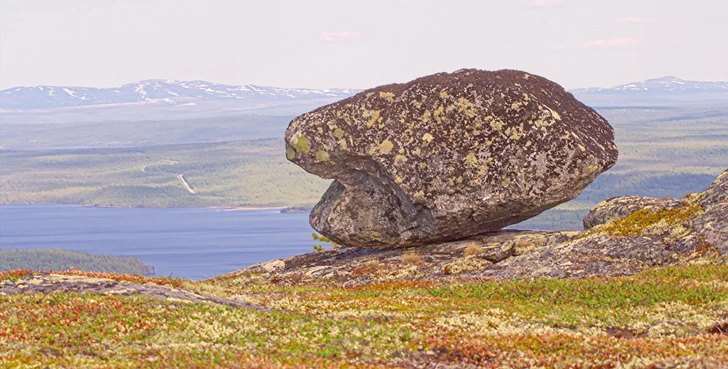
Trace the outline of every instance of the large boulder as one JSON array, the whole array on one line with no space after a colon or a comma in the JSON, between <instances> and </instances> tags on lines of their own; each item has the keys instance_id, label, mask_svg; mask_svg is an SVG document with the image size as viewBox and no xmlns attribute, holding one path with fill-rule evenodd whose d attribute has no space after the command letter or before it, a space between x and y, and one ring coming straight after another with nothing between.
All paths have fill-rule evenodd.
<instances>
[{"instance_id":1,"label":"large boulder","mask_svg":"<svg viewBox=\"0 0 728 369\"><path fill-rule=\"evenodd\" d=\"M460 239L494 230L522 221L575 197L601 173L611 167L617 160L613 129L598 113L581 103L557 84L538 76L515 70L487 71L469 69L423 77L405 84L392 84L364 91L352 97L302 115L291 122L285 134L287 158L310 173L335 180L311 213L310 220L312 227L337 243L358 247L413 246L435 242Z\"/></svg>"}]
</instances>

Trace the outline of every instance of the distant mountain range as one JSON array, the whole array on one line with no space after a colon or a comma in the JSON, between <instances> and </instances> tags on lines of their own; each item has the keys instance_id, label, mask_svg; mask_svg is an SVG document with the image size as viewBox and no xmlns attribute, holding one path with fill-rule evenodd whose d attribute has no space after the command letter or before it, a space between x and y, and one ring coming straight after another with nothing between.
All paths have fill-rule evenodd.
<instances>
[{"instance_id":1,"label":"distant mountain range","mask_svg":"<svg viewBox=\"0 0 728 369\"><path fill-rule=\"evenodd\" d=\"M616 86L609 88L600 88L594 87L569 90L577 99L588 105L595 107L661 106L675 106L703 104L728 103L728 82L709 82L684 80L673 76L668 76L660 78Z\"/></svg>"},{"instance_id":2,"label":"distant mountain range","mask_svg":"<svg viewBox=\"0 0 728 369\"><path fill-rule=\"evenodd\" d=\"M5 122L13 123L30 121L47 123L69 121L163 119L250 114L296 115L353 95L361 90L347 89L303 89L270 87L251 85L239 86L219 84L203 81L145 80L113 88L101 88L50 86L16 87L0 91L0 115ZM676 77L664 77L607 88L588 88L569 90L580 100L588 105L596 107L627 106L661 106L724 102L728 102L728 82L704 82L683 80Z\"/></svg>"},{"instance_id":3,"label":"distant mountain range","mask_svg":"<svg viewBox=\"0 0 728 369\"><path fill-rule=\"evenodd\" d=\"M639 92L649 91L667 93L704 92L728 92L728 82L712 82L690 81L671 76L668 76L660 78L654 79L649 79L642 82L637 82L616 86L609 88L598 88L598 87L574 89L569 91L573 94L608 93Z\"/></svg>"},{"instance_id":4,"label":"distant mountain range","mask_svg":"<svg viewBox=\"0 0 728 369\"><path fill-rule=\"evenodd\" d=\"M0 108L7 110L21 110L44 109L96 105L160 102L172 105L194 106L199 101L236 101L247 107L266 106L277 103L312 100L336 100L353 95L357 90L343 89L301 89L269 87L252 85L238 86L219 84L203 81L145 80L113 88L100 88L49 86L17 87L0 91Z\"/></svg>"}]
</instances>

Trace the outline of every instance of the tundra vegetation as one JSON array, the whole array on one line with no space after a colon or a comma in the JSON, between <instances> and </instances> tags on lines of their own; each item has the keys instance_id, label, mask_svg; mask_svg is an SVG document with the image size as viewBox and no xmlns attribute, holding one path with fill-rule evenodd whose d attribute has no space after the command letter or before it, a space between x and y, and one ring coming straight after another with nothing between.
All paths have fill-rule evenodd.
<instances>
[{"instance_id":1,"label":"tundra vegetation","mask_svg":"<svg viewBox=\"0 0 728 369\"><path fill-rule=\"evenodd\" d=\"M440 364L452 367L606 367L717 367L728 360L728 268L724 265L693 265L650 269L628 277L497 281L487 280L442 284L435 281L421 282L387 282L347 288L332 282L278 283L247 278L221 277L199 282L107 274L85 273L90 282L121 280L183 290L230 299L242 299L258 308L241 308L213 302L189 302L144 295L118 295L83 292L0 294L0 367L75 367L223 368L254 367L258 368L305 367L335 368L418 367ZM39 273L26 271L0 272L0 290Z\"/></svg>"}]
</instances>

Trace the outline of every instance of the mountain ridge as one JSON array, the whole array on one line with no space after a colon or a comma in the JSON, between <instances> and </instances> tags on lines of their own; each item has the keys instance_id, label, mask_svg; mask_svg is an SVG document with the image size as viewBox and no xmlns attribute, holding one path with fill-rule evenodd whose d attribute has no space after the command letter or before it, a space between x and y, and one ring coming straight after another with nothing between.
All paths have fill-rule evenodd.
<instances>
[{"instance_id":1,"label":"mountain ridge","mask_svg":"<svg viewBox=\"0 0 728 369\"><path fill-rule=\"evenodd\" d=\"M659 77L661 78L648 79L643 81L614 86L606 88L602 87L576 88L568 91L574 94L615 92L636 91L680 92L728 92L728 81L697 81L685 80L672 76Z\"/></svg>"},{"instance_id":2,"label":"mountain ridge","mask_svg":"<svg viewBox=\"0 0 728 369\"><path fill-rule=\"evenodd\" d=\"M104 88L59 86L24 86L11 88L0 91L0 115L5 124L54 123L127 120L132 121L166 119L201 119L216 116L231 116L245 114L262 115L295 116L351 96L363 90L341 88L323 89L270 87L251 84L240 86L197 80L188 81L157 79L148 79L113 87ZM722 104L728 102L728 82L706 82L682 80L676 77L669 76L605 88L596 87L567 90L583 103L593 107L635 107L654 106L659 107Z\"/></svg>"},{"instance_id":3,"label":"mountain ridge","mask_svg":"<svg viewBox=\"0 0 728 369\"><path fill-rule=\"evenodd\" d=\"M10 88L0 91L0 107L4 110L29 110L87 106L91 105L124 104L146 102L163 102L172 105L194 105L198 101L243 100L248 103L263 104L274 102L303 101L322 99L339 99L352 95L359 90L349 89L326 89L284 88L254 85L250 84L241 86L222 84L199 80L187 81L156 79L148 79L108 88L61 86L23 86Z\"/></svg>"}]
</instances>

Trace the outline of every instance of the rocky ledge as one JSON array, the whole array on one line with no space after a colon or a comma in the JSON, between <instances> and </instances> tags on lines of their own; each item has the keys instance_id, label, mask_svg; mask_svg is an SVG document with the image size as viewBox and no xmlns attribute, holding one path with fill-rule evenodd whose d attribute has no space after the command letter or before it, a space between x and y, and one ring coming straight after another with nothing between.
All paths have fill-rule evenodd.
<instances>
[{"instance_id":1,"label":"rocky ledge","mask_svg":"<svg viewBox=\"0 0 728 369\"><path fill-rule=\"evenodd\" d=\"M349 286L388 281L440 280L444 283L454 280L507 279L548 277L553 278L571 278L630 275L649 267L698 263L727 263L728 256L728 170L720 175L705 191L688 195L681 199L658 199L632 196L612 198L595 206L584 220L586 230L582 232L497 231L464 240L427 245L409 249L392 247L378 249L350 247L337 248L258 264L218 278L234 278L249 282L264 281L282 284L294 284L307 281L325 281Z\"/></svg>"},{"instance_id":2,"label":"rocky ledge","mask_svg":"<svg viewBox=\"0 0 728 369\"><path fill-rule=\"evenodd\" d=\"M232 307L249 308L260 310L270 310L265 307L250 304L239 298L235 299L229 299L167 286L159 285L152 283L144 283L83 275L83 272L79 272L75 275L70 275L66 272L55 273L51 272L31 272L17 278L0 281L0 295L6 295L22 293L28 294L43 293L43 294L73 292L117 296L141 295L156 299L179 303L207 303L228 305Z\"/></svg>"}]
</instances>

